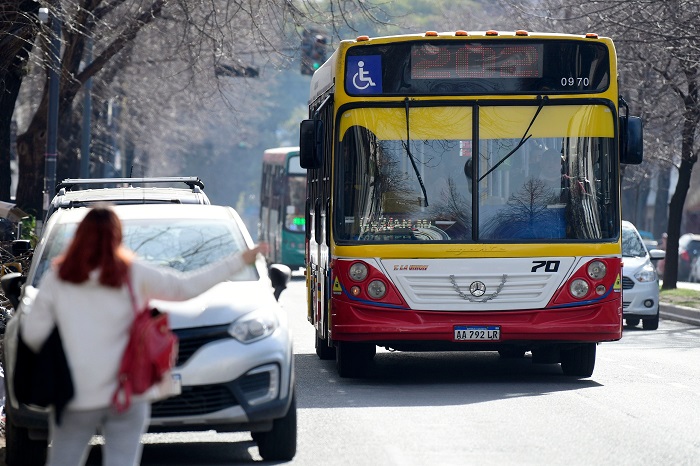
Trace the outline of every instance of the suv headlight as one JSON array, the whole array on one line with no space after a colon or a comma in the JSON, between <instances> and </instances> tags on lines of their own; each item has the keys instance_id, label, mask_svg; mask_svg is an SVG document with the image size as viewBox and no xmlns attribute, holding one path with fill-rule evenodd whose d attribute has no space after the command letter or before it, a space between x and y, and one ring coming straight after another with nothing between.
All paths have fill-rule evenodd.
<instances>
[{"instance_id":1,"label":"suv headlight","mask_svg":"<svg viewBox=\"0 0 700 466\"><path fill-rule=\"evenodd\" d=\"M640 282L653 282L657 280L657 274L652 264L648 263L642 267L642 269L635 274L635 278Z\"/></svg>"},{"instance_id":2,"label":"suv headlight","mask_svg":"<svg viewBox=\"0 0 700 466\"><path fill-rule=\"evenodd\" d=\"M231 324L228 329L228 333L233 337L239 341L246 344L262 339L270 335L280 326L277 318L272 311L257 310L243 316Z\"/></svg>"}]
</instances>

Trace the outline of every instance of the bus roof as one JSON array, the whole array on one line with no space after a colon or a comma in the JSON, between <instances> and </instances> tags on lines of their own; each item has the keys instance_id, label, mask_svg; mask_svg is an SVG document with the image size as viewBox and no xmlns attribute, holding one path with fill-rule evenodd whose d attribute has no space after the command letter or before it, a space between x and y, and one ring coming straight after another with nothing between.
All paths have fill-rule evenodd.
<instances>
[{"instance_id":1,"label":"bus roof","mask_svg":"<svg viewBox=\"0 0 700 466\"><path fill-rule=\"evenodd\" d=\"M276 164L285 165L289 155L298 155L299 151L299 146L291 146L289 147L285 147L271 148L264 151L263 158L263 163Z\"/></svg>"},{"instance_id":2,"label":"bus roof","mask_svg":"<svg viewBox=\"0 0 700 466\"><path fill-rule=\"evenodd\" d=\"M314 73L311 80L309 105L315 101L334 85L335 81L333 74L336 69L336 63L340 55L345 53L348 48L361 45L395 43L420 40L488 40L539 39L550 40L563 39L606 42L611 45L612 41L609 37L599 37L596 33L578 34L531 32L521 30L515 31L499 31L489 30L487 31L461 31L441 32L427 31L423 33L404 34L400 35L371 37L362 35L353 40L342 40L338 47L325 63Z\"/></svg>"}]
</instances>

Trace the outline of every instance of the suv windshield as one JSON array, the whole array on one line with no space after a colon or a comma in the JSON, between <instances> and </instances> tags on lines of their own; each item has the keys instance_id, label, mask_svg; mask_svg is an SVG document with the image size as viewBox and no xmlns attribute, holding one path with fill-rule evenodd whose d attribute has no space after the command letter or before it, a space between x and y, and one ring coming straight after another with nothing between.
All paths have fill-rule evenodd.
<instances>
[{"instance_id":1,"label":"suv windshield","mask_svg":"<svg viewBox=\"0 0 700 466\"><path fill-rule=\"evenodd\" d=\"M538 106L433 107L389 108L354 108L343 113L340 120L337 198L339 206L335 230L338 241L450 241L454 242L617 239L619 225L616 220L617 204L614 182L614 122L610 108L600 105L545 105L534 119ZM476 164L472 161L475 148L478 153Z\"/></svg>"},{"instance_id":2,"label":"suv windshield","mask_svg":"<svg viewBox=\"0 0 700 466\"><path fill-rule=\"evenodd\" d=\"M246 248L245 240L236 225L232 222L214 220L190 219L167 220L149 219L148 221L123 220L124 244L142 259L152 263L172 268L184 272L194 270L221 259L227 255ZM51 232L32 283L36 287L51 261L65 250L74 234L77 224L58 224ZM230 279L237 281L257 280L257 275L253 267L246 267Z\"/></svg>"}]
</instances>

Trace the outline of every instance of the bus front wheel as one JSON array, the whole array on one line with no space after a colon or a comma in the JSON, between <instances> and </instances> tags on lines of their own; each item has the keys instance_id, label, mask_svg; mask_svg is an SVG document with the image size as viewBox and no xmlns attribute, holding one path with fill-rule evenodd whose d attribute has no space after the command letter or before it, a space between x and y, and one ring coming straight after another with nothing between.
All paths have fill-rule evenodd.
<instances>
[{"instance_id":1,"label":"bus front wheel","mask_svg":"<svg viewBox=\"0 0 700 466\"><path fill-rule=\"evenodd\" d=\"M361 377L365 375L369 365L376 354L376 346L372 344L351 342L337 342L336 351L336 365L339 376L344 378Z\"/></svg>"},{"instance_id":2,"label":"bus front wheel","mask_svg":"<svg viewBox=\"0 0 700 466\"><path fill-rule=\"evenodd\" d=\"M585 343L574 347L561 350L561 366L564 374L568 376L585 377L590 377L594 370L596 354L596 343Z\"/></svg>"}]
</instances>

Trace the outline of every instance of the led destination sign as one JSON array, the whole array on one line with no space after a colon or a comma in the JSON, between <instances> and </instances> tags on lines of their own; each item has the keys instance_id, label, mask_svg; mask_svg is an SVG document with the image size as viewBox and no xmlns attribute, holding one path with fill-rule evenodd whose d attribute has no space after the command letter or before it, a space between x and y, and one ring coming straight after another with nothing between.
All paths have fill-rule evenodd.
<instances>
[{"instance_id":1,"label":"led destination sign","mask_svg":"<svg viewBox=\"0 0 700 466\"><path fill-rule=\"evenodd\" d=\"M504 78L541 78L543 70L543 44L511 44L489 43L465 43L435 45L429 44L412 45L411 50L411 70L410 74L412 79L456 79L483 78L497 79Z\"/></svg>"},{"instance_id":2,"label":"led destination sign","mask_svg":"<svg viewBox=\"0 0 700 466\"><path fill-rule=\"evenodd\" d=\"M605 91L610 83L610 69L608 49L603 43L573 40L505 39L501 40L426 40L360 45L349 48L346 57L345 90L350 95L362 96L397 95L452 95L596 93Z\"/></svg>"}]
</instances>

